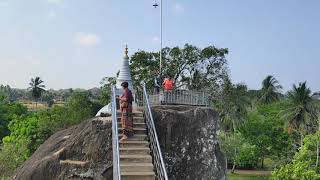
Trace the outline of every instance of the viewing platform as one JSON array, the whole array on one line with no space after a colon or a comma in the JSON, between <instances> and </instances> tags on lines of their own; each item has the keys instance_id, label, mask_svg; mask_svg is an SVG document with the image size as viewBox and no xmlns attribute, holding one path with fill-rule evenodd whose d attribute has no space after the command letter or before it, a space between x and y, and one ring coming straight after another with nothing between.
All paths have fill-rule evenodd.
<instances>
[{"instance_id":1,"label":"viewing platform","mask_svg":"<svg viewBox=\"0 0 320 180\"><path fill-rule=\"evenodd\" d=\"M201 106L205 106L203 107L209 106L209 96L207 93L203 92L187 90L182 90L178 89L176 90L170 91L164 92L166 91L160 91L162 92L158 93L149 94L149 101L151 106L166 105L180 105ZM138 106L143 106L143 96L138 93L136 95L136 102Z\"/></svg>"}]
</instances>

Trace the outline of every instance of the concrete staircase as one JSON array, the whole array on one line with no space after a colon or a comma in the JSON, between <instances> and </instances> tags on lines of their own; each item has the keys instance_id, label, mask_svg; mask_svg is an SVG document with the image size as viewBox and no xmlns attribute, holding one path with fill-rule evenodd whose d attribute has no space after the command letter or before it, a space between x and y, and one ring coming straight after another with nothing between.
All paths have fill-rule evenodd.
<instances>
[{"instance_id":1,"label":"concrete staircase","mask_svg":"<svg viewBox=\"0 0 320 180\"><path fill-rule=\"evenodd\" d=\"M134 112L133 114L134 118L133 123L134 121L134 129L135 135L122 143L119 144L120 158L120 164L121 180L155 180L155 176L154 167L152 163L152 158L148 140L146 124L145 123L142 112ZM122 132L121 123L121 114L118 114L119 140L121 137Z\"/></svg>"}]
</instances>

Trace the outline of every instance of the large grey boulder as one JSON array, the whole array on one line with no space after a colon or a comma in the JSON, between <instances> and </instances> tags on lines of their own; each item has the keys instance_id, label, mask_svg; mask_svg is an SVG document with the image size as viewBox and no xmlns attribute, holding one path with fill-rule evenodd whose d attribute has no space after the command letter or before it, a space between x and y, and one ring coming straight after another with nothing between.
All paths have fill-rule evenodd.
<instances>
[{"instance_id":1,"label":"large grey boulder","mask_svg":"<svg viewBox=\"0 0 320 180\"><path fill-rule=\"evenodd\" d=\"M217 114L213 109L205 108L182 106L161 106L152 108L158 134L170 180L224 180L226 177L226 165L225 159L220 150L217 138L219 119ZM112 134L110 117L97 117L65 130L60 131L53 135L43 144L38 149L18 170L14 179L23 180L36 180L89 179L100 180L104 179L108 180L112 180Z\"/></svg>"},{"instance_id":2,"label":"large grey boulder","mask_svg":"<svg viewBox=\"0 0 320 180\"><path fill-rule=\"evenodd\" d=\"M224 156L220 149L217 134L219 126L219 118L217 112L210 108L186 106L158 106L152 107L152 111L159 139L167 168L168 174L170 180L226 180L226 161Z\"/></svg>"},{"instance_id":3,"label":"large grey boulder","mask_svg":"<svg viewBox=\"0 0 320 180\"><path fill-rule=\"evenodd\" d=\"M41 145L38 149L17 171L16 176L12 179L23 180L28 180L79 179L93 179L98 180L103 179L112 180L112 141L111 122L106 118L96 117L98 118L91 119L65 130L60 131L51 136L45 143Z\"/></svg>"}]
</instances>

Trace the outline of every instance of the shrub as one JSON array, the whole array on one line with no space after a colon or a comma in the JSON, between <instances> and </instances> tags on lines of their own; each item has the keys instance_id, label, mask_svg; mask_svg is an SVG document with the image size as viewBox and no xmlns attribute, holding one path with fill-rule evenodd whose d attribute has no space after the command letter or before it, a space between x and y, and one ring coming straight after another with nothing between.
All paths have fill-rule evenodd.
<instances>
[{"instance_id":1,"label":"shrub","mask_svg":"<svg viewBox=\"0 0 320 180\"><path fill-rule=\"evenodd\" d=\"M317 148L317 144L320 140L320 131L319 131L315 134L309 135L304 138L304 144L295 155L293 160L291 163L284 165L277 169L272 172L272 176L271 179L274 180L282 179L285 180L307 180L320 179L320 174L317 172L318 170L316 166Z\"/></svg>"}]
</instances>

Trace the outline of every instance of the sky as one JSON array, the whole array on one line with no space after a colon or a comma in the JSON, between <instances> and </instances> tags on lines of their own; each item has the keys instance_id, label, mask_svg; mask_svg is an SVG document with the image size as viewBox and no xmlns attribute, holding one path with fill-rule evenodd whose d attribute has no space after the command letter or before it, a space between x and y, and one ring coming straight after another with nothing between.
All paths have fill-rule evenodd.
<instances>
[{"instance_id":1,"label":"sky","mask_svg":"<svg viewBox=\"0 0 320 180\"><path fill-rule=\"evenodd\" d=\"M159 34L159 24L160 13L159 8L153 8L154 0L0 0L0 84L7 84L17 88L27 88L31 77L39 76L44 80L47 88L86 88L99 87L101 79L106 76L114 76L120 67L125 44L128 44L130 55L139 50L156 51L160 49ZM299 0L203 0L199 1L191 0L163 0L163 46L183 46L186 42L201 48L211 45L221 48L228 48L230 52L227 57L231 76L234 83L246 83L250 89L260 89L262 80L268 75L274 75L287 91L295 84L306 80L312 91L320 91L320 85L319 71L320 65L320 1L316 0L303 1Z\"/></svg>"}]
</instances>

